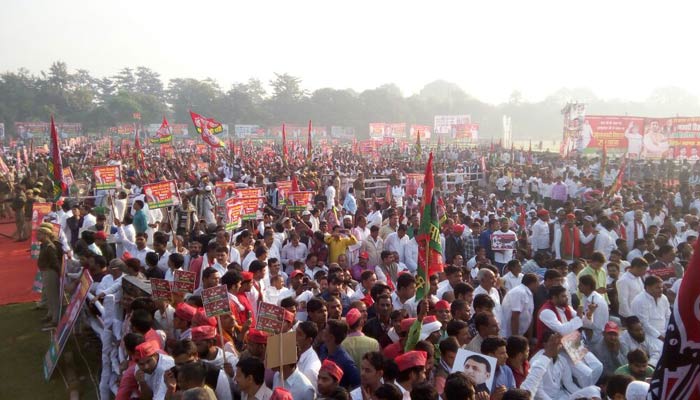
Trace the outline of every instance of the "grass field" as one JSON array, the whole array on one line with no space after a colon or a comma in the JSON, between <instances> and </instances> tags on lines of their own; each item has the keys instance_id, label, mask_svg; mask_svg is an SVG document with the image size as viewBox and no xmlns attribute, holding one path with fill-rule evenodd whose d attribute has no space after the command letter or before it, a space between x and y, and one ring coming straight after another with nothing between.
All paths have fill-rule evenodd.
<instances>
[{"instance_id":1,"label":"grass field","mask_svg":"<svg viewBox=\"0 0 700 400\"><path fill-rule=\"evenodd\" d=\"M69 399L68 391L60 372L66 373L68 367L62 359L50 382L46 382L43 376L43 359L49 343L49 332L42 332L40 319L44 315L43 311L34 310L34 302L0 307L0 363L0 399L29 399L36 400ZM97 399L96 389L91 380L85 363L76 348L75 340L72 336L65 350L75 355L73 365L77 375L75 386L79 391L80 399ZM99 379L98 349L93 345L82 345L82 354L87 358L95 380Z\"/></svg>"}]
</instances>

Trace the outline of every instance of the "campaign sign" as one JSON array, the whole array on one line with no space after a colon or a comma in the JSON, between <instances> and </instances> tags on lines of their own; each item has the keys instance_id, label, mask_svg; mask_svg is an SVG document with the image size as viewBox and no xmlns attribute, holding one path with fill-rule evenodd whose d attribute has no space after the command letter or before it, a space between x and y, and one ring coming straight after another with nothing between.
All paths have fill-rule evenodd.
<instances>
[{"instance_id":1,"label":"campaign sign","mask_svg":"<svg viewBox=\"0 0 700 400\"><path fill-rule=\"evenodd\" d=\"M162 279L153 278L150 280L151 286L152 298L155 300L168 301L172 301L172 293L169 281Z\"/></svg>"},{"instance_id":2,"label":"campaign sign","mask_svg":"<svg viewBox=\"0 0 700 400\"><path fill-rule=\"evenodd\" d=\"M241 218L243 210L243 203L234 198L226 199L225 207L226 205L226 230L233 230L239 228L241 225Z\"/></svg>"},{"instance_id":3,"label":"campaign sign","mask_svg":"<svg viewBox=\"0 0 700 400\"><path fill-rule=\"evenodd\" d=\"M174 273L173 292L180 293L193 293L195 289L196 272L177 270Z\"/></svg>"},{"instance_id":4,"label":"campaign sign","mask_svg":"<svg viewBox=\"0 0 700 400\"><path fill-rule=\"evenodd\" d=\"M256 321L256 329L266 332L273 335L280 333L282 331L284 319L285 309L281 307L268 303L263 302L259 304L259 306Z\"/></svg>"},{"instance_id":5,"label":"campaign sign","mask_svg":"<svg viewBox=\"0 0 700 400\"><path fill-rule=\"evenodd\" d=\"M512 233L494 232L491 237L492 250L497 251L512 250L516 250L517 239L516 234Z\"/></svg>"},{"instance_id":6,"label":"campaign sign","mask_svg":"<svg viewBox=\"0 0 700 400\"><path fill-rule=\"evenodd\" d=\"M231 313L229 299L226 285L221 285L202 290L202 300L206 315L208 318Z\"/></svg>"},{"instance_id":7,"label":"campaign sign","mask_svg":"<svg viewBox=\"0 0 700 400\"><path fill-rule=\"evenodd\" d=\"M120 172L120 167L116 165L112 166L99 166L93 167L93 171L95 180L95 190L106 190L119 188L122 186Z\"/></svg>"},{"instance_id":8,"label":"campaign sign","mask_svg":"<svg viewBox=\"0 0 700 400\"><path fill-rule=\"evenodd\" d=\"M161 208L171 206L177 206L180 204L180 200L175 181L167 181L143 185L143 193L150 209Z\"/></svg>"}]
</instances>

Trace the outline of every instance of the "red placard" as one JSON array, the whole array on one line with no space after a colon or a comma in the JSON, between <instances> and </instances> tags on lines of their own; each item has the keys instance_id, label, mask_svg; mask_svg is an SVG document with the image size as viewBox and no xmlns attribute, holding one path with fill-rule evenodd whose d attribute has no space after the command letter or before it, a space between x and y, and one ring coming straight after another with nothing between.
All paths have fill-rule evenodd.
<instances>
[{"instance_id":1,"label":"red placard","mask_svg":"<svg viewBox=\"0 0 700 400\"><path fill-rule=\"evenodd\" d=\"M225 207L226 205L226 229L231 230L239 228L241 225L241 218L243 211L243 204L238 200L234 198L229 198L231 199L226 200Z\"/></svg>"},{"instance_id":2,"label":"red placard","mask_svg":"<svg viewBox=\"0 0 700 400\"><path fill-rule=\"evenodd\" d=\"M171 206L178 206L180 203L179 195L175 181L171 180L172 181L167 181L143 185L143 191L149 207L151 209L161 208Z\"/></svg>"},{"instance_id":3,"label":"red placard","mask_svg":"<svg viewBox=\"0 0 700 400\"><path fill-rule=\"evenodd\" d=\"M116 189L122 186L120 171L120 166L97 166L93 168L93 172L95 180L95 188L98 190L103 190Z\"/></svg>"},{"instance_id":4,"label":"red placard","mask_svg":"<svg viewBox=\"0 0 700 400\"><path fill-rule=\"evenodd\" d=\"M177 270L174 273L173 292L180 293L193 293L195 289L196 272Z\"/></svg>"},{"instance_id":5,"label":"red placard","mask_svg":"<svg viewBox=\"0 0 700 400\"><path fill-rule=\"evenodd\" d=\"M164 279L153 278L150 280L152 297L155 300L168 301L172 301L172 292L170 282Z\"/></svg>"},{"instance_id":6,"label":"red placard","mask_svg":"<svg viewBox=\"0 0 700 400\"><path fill-rule=\"evenodd\" d=\"M424 174L417 174L413 173L411 174L407 174L406 179L405 195L409 196L414 196L417 194L417 190L424 181Z\"/></svg>"},{"instance_id":7,"label":"red placard","mask_svg":"<svg viewBox=\"0 0 700 400\"><path fill-rule=\"evenodd\" d=\"M284 320L285 310L284 308L265 302L261 302L259 305L256 320L256 329L266 332L272 335L278 334L282 332Z\"/></svg>"},{"instance_id":8,"label":"red placard","mask_svg":"<svg viewBox=\"0 0 700 400\"><path fill-rule=\"evenodd\" d=\"M229 299L226 285L221 285L202 290L202 300L205 311L207 317L215 317L217 316L231 313Z\"/></svg>"},{"instance_id":9,"label":"red placard","mask_svg":"<svg viewBox=\"0 0 700 400\"><path fill-rule=\"evenodd\" d=\"M496 251L511 250L515 250L517 241L517 236L513 233L505 233L498 231L491 234L491 240L492 250Z\"/></svg>"},{"instance_id":10,"label":"red placard","mask_svg":"<svg viewBox=\"0 0 700 400\"><path fill-rule=\"evenodd\" d=\"M38 259L39 257L40 247L41 243L37 240L37 232L40 226L43 221L45 216L51 213L52 203L32 203L32 217L31 221L32 227L31 234L30 249L31 259Z\"/></svg>"},{"instance_id":11,"label":"red placard","mask_svg":"<svg viewBox=\"0 0 700 400\"><path fill-rule=\"evenodd\" d=\"M311 191L298 191L296 192L289 192L288 196L287 207L288 210L294 212L302 212L305 210L311 210L314 205L314 198L315 192Z\"/></svg>"}]
</instances>

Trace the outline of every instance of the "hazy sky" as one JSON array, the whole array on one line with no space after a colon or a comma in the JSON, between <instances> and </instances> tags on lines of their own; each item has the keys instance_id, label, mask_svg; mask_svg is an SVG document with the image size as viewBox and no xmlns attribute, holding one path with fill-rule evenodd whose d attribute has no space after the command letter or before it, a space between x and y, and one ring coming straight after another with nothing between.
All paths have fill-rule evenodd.
<instances>
[{"instance_id":1,"label":"hazy sky","mask_svg":"<svg viewBox=\"0 0 700 400\"><path fill-rule=\"evenodd\" d=\"M233 83L257 76L266 82L277 72L286 72L303 78L304 87L311 90L323 87L366 89L393 82L410 95L435 78L455 82L471 94L490 102L505 102L513 90L520 90L528 100L539 100L561 87L588 87L603 98L643 99L656 87L675 85L700 95L698 37L698 2L558 1L292 1L107 1L3 0L0 15L0 72L25 67L34 72L45 71L53 60L64 60L71 69L82 68L99 77L115 74L121 67L143 65L160 72L165 79L176 77L214 78L226 89Z\"/></svg>"}]
</instances>

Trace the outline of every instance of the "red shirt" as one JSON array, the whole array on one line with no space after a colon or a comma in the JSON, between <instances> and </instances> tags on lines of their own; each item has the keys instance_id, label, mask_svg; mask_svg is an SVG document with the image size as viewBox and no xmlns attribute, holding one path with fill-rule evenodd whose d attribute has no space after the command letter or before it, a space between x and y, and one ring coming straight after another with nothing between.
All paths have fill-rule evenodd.
<instances>
[{"instance_id":1,"label":"red shirt","mask_svg":"<svg viewBox=\"0 0 700 400\"><path fill-rule=\"evenodd\" d=\"M525 360L523 366L523 373L521 374L515 367L510 364L510 360L509 359L508 364L508 365L511 369L516 383L516 387L518 387L519 388L526 378L529 373L530 365L528 361L529 360Z\"/></svg>"}]
</instances>

